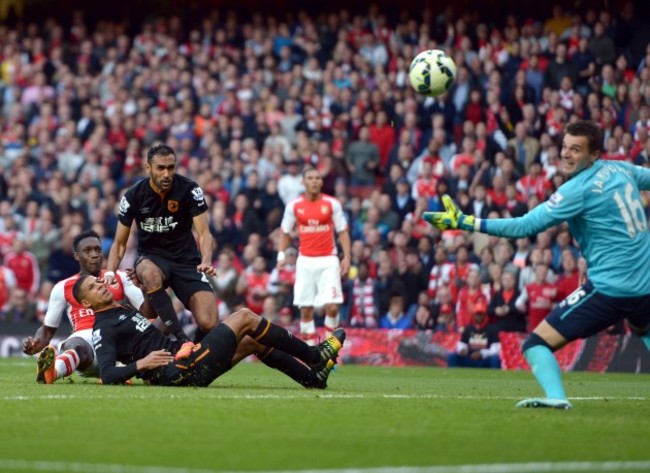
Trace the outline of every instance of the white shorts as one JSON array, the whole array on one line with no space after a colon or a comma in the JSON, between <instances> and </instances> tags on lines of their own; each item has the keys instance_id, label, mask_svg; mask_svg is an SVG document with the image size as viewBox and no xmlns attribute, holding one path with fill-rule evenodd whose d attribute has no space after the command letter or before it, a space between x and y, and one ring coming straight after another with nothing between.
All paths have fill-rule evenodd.
<instances>
[{"instance_id":1,"label":"white shorts","mask_svg":"<svg viewBox=\"0 0 650 473\"><path fill-rule=\"evenodd\" d=\"M341 285L340 264L338 257L334 256L312 257L299 255L296 264L296 279L294 287L294 296L293 305L300 307L318 307L327 304L341 304L343 301L343 297Z\"/></svg>"},{"instance_id":2,"label":"white shorts","mask_svg":"<svg viewBox=\"0 0 650 473\"><path fill-rule=\"evenodd\" d=\"M57 348L57 352L60 353L64 352L63 346L67 341L73 338L80 338L87 342L91 349L93 354L93 359L92 363L89 367L82 371L78 370L76 372L83 376L88 377L99 377L99 368L97 359L92 340L92 329L85 329L72 333L69 337L58 344Z\"/></svg>"}]
</instances>

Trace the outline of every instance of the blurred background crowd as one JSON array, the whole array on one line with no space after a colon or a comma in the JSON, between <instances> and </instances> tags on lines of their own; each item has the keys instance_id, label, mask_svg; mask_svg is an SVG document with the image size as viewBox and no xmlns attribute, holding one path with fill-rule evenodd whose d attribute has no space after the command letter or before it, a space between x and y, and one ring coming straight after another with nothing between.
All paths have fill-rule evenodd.
<instances>
[{"instance_id":1,"label":"blurred background crowd","mask_svg":"<svg viewBox=\"0 0 650 473\"><path fill-rule=\"evenodd\" d=\"M352 238L352 270L344 282L346 300L341 312L344 325L373 328L408 328L461 331L479 311L499 330L528 332L589 273L568 230L560 225L532 239L509 240L454 232L438 233L420 218L423 211L440 209L440 196L448 192L465 212L484 217L517 217L545 200L564 181L557 168L563 125L576 118L595 120L604 128L603 159L626 160L645 166L650 164L650 55L643 1L550 4L540 10L484 15L479 10L440 4L401 10L378 3L347 9L335 4L270 13L204 6L200 13L154 10L141 18L90 17L82 10L56 12L33 21L28 2L2 2L0 33L0 324L42 318L53 283L79 271L71 249L72 237L87 227L100 233L107 253L116 227L116 204L124 190L143 176L143 159L149 146L162 141L177 150L178 172L199 182L209 202L210 225L217 244L214 260L219 272L218 304L222 317L242 304L280 323L290 324L297 315L292 305L293 265L279 271L274 267L279 224L285 203L302 193L301 168L315 165L324 175L324 191L343 202ZM409 87L407 73L411 59L422 49L443 49L457 62L457 80L448 94L437 98L420 97ZM130 248L123 266L133 264L135 247ZM178 305L179 315L191 324L191 317ZM297 255L290 249L288 263Z\"/></svg>"}]
</instances>

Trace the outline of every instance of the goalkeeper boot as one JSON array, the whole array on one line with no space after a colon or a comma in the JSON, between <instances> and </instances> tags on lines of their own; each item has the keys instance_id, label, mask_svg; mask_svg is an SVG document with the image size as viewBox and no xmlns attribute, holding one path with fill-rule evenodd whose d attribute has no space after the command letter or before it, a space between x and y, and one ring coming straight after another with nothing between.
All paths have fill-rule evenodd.
<instances>
[{"instance_id":1,"label":"goalkeeper boot","mask_svg":"<svg viewBox=\"0 0 650 473\"><path fill-rule=\"evenodd\" d=\"M311 369L318 372L324 369L327 365L329 360L336 360L338 353L342 347L346 337L345 329L341 328L337 328L322 342L317 347L322 361L310 366Z\"/></svg>"},{"instance_id":2,"label":"goalkeeper boot","mask_svg":"<svg viewBox=\"0 0 650 473\"><path fill-rule=\"evenodd\" d=\"M327 382L329 375L334 368L335 364L334 360L329 359L326 364L324 368L316 373L316 377L318 381L312 386L315 389L325 389L327 386Z\"/></svg>"},{"instance_id":3,"label":"goalkeeper boot","mask_svg":"<svg viewBox=\"0 0 650 473\"><path fill-rule=\"evenodd\" d=\"M37 373L36 382L43 384L53 384L57 377L55 365L56 354L55 349L52 345L48 345L43 349L39 355L37 363Z\"/></svg>"},{"instance_id":4,"label":"goalkeeper boot","mask_svg":"<svg viewBox=\"0 0 650 473\"><path fill-rule=\"evenodd\" d=\"M525 399L517 403L515 407L522 408L549 408L562 409L567 410L572 408L572 404L568 400L564 399L542 398L532 398L530 399Z\"/></svg>"},{"instance_id":5,"label":"goalkeeper boot","mask_svg":"<svg viewBox=\"0 0 650 473\"><path fill-rule=\"evenodd\" d=\"M179 361L189 357L191 354L195 345L194 343L190 341L185 341L181 346L174 356L174 361Z\"/></svg>"}]
</instances>

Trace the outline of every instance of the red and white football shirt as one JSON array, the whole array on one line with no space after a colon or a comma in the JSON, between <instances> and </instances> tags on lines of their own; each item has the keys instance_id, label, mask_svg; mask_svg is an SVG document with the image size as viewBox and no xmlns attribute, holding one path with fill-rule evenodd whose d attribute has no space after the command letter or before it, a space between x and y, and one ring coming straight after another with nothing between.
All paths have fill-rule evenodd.
<instances>
[{"instance_id":1,"label":"red and white football shirt","mask_svg":"<svg viewBox=\"0 0 650 473\"><path fill-rule=\"evenodd\" d=\"M336 255L337 251L335 243L334 234L346 230L347 225L340 201L331 196L322 193L320 198L314 201L310 201L301 196L291 201L286 205L281 225L282 231L288 234L296 227L300 241L300 247L299 251L301 255L313 257Z\"/></svg>"}]
</instances>

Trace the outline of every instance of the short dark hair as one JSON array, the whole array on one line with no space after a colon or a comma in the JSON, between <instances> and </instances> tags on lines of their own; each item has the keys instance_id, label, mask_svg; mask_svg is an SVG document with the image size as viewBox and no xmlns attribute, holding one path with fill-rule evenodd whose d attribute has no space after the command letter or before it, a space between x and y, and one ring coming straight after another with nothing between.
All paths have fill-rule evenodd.
<instances>
[{"instance_id":1,"label":"short dark hair","mask_svg":"<svg viewBox=\"0 0 650 473\"><path fill-rule=\"evenodd\" d=\"M171 155L176 157L174 150L170 147L164 144L153 145L148 151L147 156L147 161L150 165L152 159L157 156L167 156Z\"/></svg>"},{"instance_id":2,"label":"short dark hair","mask_svg":"<svg viewBox=\"0 0 650 473\"><path fill-rule=\"evenodd\" d=\"M586 120L578 120L568 124L565 128L565 134L569 134L575 136L583 136L587 138L588 148L588 152L601 152L603 145L603 133L600 127L592 121Z\"/></svg>"},{"instance_id":3,"label":"short dark hair","mask_svg":"<svg viewBox=\"0 0 650 473\"><path fill-rule=\"evenodd\" d=\"M82 286L85 280L90 277L94 277L95 276L85 275L80 277L75 283L72 290L72 294L75 300L79 302L81 301L82 290Z\"/></svg>"},{"instance_id":4,"label":"short dark hair","mask_svg":"<svg viewBox=\"0 0 650 473\"><path fill-rule=\"evenodd\" d=\"M303 178L305 177L308 172L314 171L318 172L319 176L321 176L322 177L320 173L316 167L309 165L308 165L304 167L302 173Z\"/></svg>"},{"instance_id":5,"label":"short dark hair","mask_svg":"<svg viewBox=\"0 0 650 473\"><path fill-rule=\"evenodd\" d=\"M76 252L78 251L79 245L82 240L86 238L91 238L89 237L95 238L101 241L101 237L100 236L96 231L92 230L85 230L78 234L73 240L73 251Z\"/></svg>"}]
</instances>

